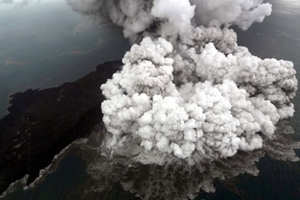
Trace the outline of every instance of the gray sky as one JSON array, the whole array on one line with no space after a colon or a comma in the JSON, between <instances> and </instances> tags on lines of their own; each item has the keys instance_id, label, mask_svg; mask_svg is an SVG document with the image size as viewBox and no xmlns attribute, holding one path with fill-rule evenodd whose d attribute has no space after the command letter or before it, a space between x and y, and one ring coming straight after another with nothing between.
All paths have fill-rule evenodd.
<instances>
[{"instance_id":1,"label":"gray sky","mask_svg":"<svg viewBox=\"0 0 300 200\"><path fill-rule=\"evenodd\" d=\"M21 7L29 5L35 5L41 3L59 3L63 4L66 2L63 0L0 0L0 7L6 7L6 9L8 5L13 5L15 7Z\"/></svg>"}]
</instances>

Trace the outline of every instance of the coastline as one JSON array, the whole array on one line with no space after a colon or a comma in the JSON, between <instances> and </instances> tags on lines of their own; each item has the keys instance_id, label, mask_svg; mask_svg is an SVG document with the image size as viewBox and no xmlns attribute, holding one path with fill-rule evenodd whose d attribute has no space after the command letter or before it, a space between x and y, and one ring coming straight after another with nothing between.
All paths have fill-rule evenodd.
<instances>
[{"instance_id":1,"label":"coastline","mask_svg":"<svg viewBox=\"0 0 300 200\"><path fill-rule=\"evenodd\" d=\"M16 93L10 97L14 98L10 101L11 105L8 109L10 113L0 120L0 142L1 146L0 150L0 154L3 159L0 160L0 193L2 193L8 188L10 184L22 178L27 174L30 174L26 181L27 186L34 182L40 175L40 171L51 164L53 158L74 141L78 139L88 137L92 130L95 123L102 119L102 115L100 107L101 103L104 99L99 88L115 72L120 69L121 61L114 61L112 62L107 62L97 66L97 70L88 74L74 82L66 83L61 86L54 88L42 90L28 90L23 93Z\"/></svg>"}]
</instances>

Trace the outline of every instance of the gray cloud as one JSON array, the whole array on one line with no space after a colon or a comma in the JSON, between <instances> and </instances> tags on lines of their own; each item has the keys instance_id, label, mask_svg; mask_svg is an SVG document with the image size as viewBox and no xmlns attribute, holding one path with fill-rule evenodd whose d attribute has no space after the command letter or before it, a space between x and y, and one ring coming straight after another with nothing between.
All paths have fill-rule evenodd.
<instances>
[{"instance_id":1,"label":"gray cloud","mask_svg":"<svg viewBox=\"0 0 300 200\"><path fill-rule=\"evenodd\" d=\"M174 157L163 158L165 161L164 165L151 164L143 165L138 162L133 161L141 151L138 146L124 145L122 151L115 152L114 159L110 159L109 154L103 153L107 150L104 146L101 150L102 156L99 155L99 146L101 142L98 130L94 132L88 142L79 146L81 151L83 150L83 158L89 162L87 170L88 174L92 177L93 184L89 184L90 190L87 190L87 194L115 192L111 189L118 182L127 191L131 192L143 199L159 199L172 200L193 199L198 196L200 190L210 193L215 191L214 183L216 179L223 180L233 180L232 183L235 184L234 177L245 174L257 176L260 172L256 165L259 160L267 154L273 159L285 161L297 161L300 159L296 157L294 149L300 149L300 143L295 141L288 135L294 132L287 120L280 120L276 126L276 130L273 139L265 137L263 147L253 152L239 152L229 159L220 159L205 163L206 162L194 163L187 166L185 161ZM105 130L101 130L101 134L109 134ZM161 184L164 186L162 190Z\"/></svg>"},{"instance_id":2,"label":"gray cloud","mask_svg":"<svg viewBox=\"0 0 300 200\"><path fill-rule=\"evenodd\" d=\"M117 73L105 84L100 87L107 100L102 103L103 120L110 134L107 138L105 146L113 152L122 154L125 144L138 145L144 150L136 160L145 163L160 163L164 161L157 159L172 156L188 161L203 162L207 160L217 160L221 158L232 157L240 151L250 151L263 148L264 138L273 138L276 130L276 125L279 121L293 116L294 107L291 101L295 96L297 88L296 72L293 68L293 63L288 61L272 59L261 59L251 54L246 47L238 46L236 33L229 28L233 23L245 31L253 22L262 22L265 17L270 15L272 8L270 4L263 4L261 0L249 0L245 1L233 0L222 1L196 0L153 0L149 1L131 0L116 1L104 0L83 1L79 0L67 0L70 6L75 10L89 16L96 21L110 20L124 29L124 36L130 39L134 44L130 51L126 53L123 59L123 70Z\"/></svg>"},{"instance_id":3,"label":"gray cloud","mask_svg":"<svg viewBox=\"0 0 300 200\"><path fill-rule=\"evenodd\" d=\"M26 6L30 4L31 3L38 3L42 1L40 0L0 0L0 4L14 4L16 6Z\"/></svg>"}]
</instances>

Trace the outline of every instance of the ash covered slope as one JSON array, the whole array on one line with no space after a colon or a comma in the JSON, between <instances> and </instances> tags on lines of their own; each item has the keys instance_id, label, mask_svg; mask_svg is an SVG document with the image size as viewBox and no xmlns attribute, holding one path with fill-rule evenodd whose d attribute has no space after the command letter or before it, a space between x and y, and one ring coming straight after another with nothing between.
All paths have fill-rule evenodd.
<instances>
[{"instance_id":1,"label":"ash covered slope","mask_svg":"<svg viewBox=\"0 0 300 200\"><path fill-rule=\"evenodd\" d=\"M95 125L102 117L100 105L104 98L98 91L100 86L118 70L121 65L120 61L101 64L97 67L97 71L91 73L74 82L65 84L59 87L39 91L37 90L29 90L23 93L19 93L12 95L11 105L9 109L10 113L0 120L0 153L1 157L0 164L0 193L5 191L9 184L29 174L27 185L34 181L39 175L39 170L45 168L51 163L54 156L76 139L86 137L90 134Z\"/></svg>"},{"instance_id":2,"label":"ash covered slope","mask_svg":"<svg viewBox=\"0 0 300 200\"><path fill-rule=\"evenodd\" d=\"M73 9L90 16L99 21L105 18L124 28L124 36L130 38L132 42L142 42L133 46L123 59L124 66L122 71L114 75L113 79L104 84L101 88L107 100L102 103L103 120L111 136L106 146L116 152L127 143L135 143L144 147L146 153L156 152L162 155L170 154L180 158L194 158L191 160L213 160L222 157L230 157L236 154L238 150L251 151L262 147L264 138L270 138L274 137L275 126L279 120L291 117L294 111L291 101L294 97L297 89L297 82L292 62L282 60L268 59L263 60L251 54L247 48L238 46L235 32L227 27L234 24L245 30L254 22L262 22L265 16L271 15L271 5L258 0L230 0L226 1L192 0L155 0L151 1L129 0L114 1L102 0L83 1L75 0L67 0Z\"/></svg>"}]
</instances>

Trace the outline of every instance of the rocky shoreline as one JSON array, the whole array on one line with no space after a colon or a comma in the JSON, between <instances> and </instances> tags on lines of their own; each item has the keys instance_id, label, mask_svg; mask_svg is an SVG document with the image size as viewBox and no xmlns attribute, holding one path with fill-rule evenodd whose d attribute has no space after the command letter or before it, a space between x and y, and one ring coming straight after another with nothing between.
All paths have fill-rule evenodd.
<instances>
[{"instance_id":1,"label":"rocky shoreline","mask_svg":"<svg viewBox=\"0 0 300 200\"><path fill-rule=\"evenodd\" d=\"M32 183L39 175L39 171L50 164L54 156L76 139L87 137L91 132L95 124L103 119L100 106L104 98L99 89L101 85L107 81L122 65L121 61L114 61L112 62L107 62L97 66L96 71L90 73L74 82L64 84L58 87L42 90L28 90L22 93L17 93L11 96L10 106L8 110L10 113L0 120L0 194L4 192L11 183L22 178L27 174L29 174L26 185Z\"/></svg>"}]
</instances>

